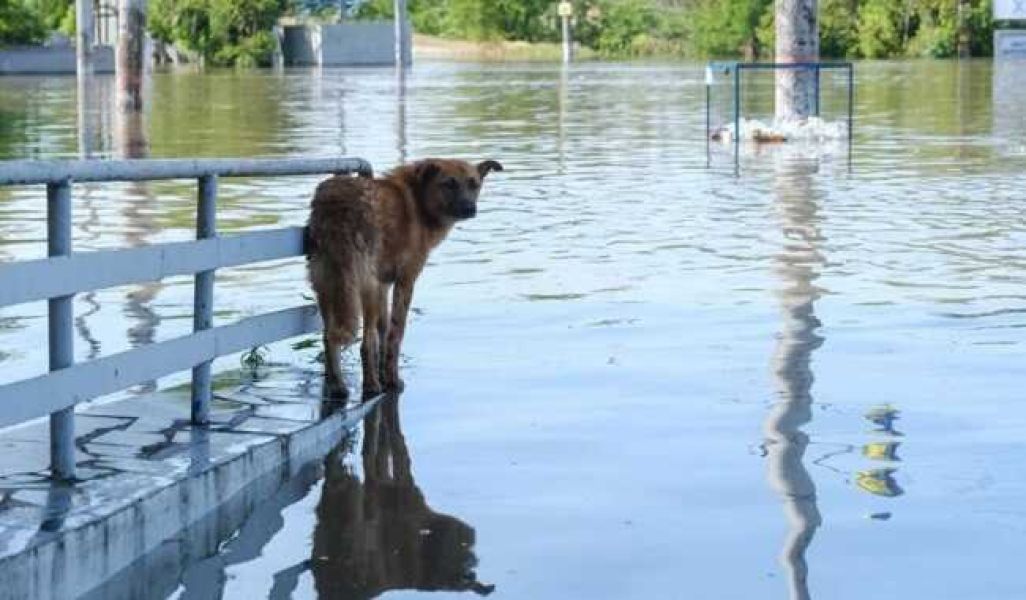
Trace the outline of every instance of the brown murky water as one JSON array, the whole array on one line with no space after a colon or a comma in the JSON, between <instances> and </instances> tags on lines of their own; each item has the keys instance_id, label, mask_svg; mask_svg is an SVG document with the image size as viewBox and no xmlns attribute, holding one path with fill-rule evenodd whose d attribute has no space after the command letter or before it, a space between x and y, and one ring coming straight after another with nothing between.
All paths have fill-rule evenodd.
<instances>
[{"instance_id":1,"label":"brown murky water","mask_svg":"<svg viewBox=\"0 0 1026 600\"><path fill-rule=\"evenodd\" d=\"M1026 332L1026 118L1026 68L983 63L894 62L858 64L857 129L851 164L845 147L746 149L737 179L728 148L715 146L707 169L701 65L584 64L563 73L557 66L419 63L402 91L391 71L370 70L155 76L144 122L125 126L95 107L79 136L73 79L0 79L0 157L111 156L144 149L149 156L361 155L381 169L406 158L440 155L501 159L508 171L490 180L479 217L459 228L436 254L419 287L407 349L407 392L397 405L385 405L301 492L275 500L217 555L186 569L174 597L406 597L421 589L509 598L1022 598L1026 584L1015 565L1026 547L1026 494L1022 358ZM84 359L187 333L191 325L191 280L182 278L82 295L76 302L78 358ZM76 249L88 250L190 238L193 215L191 184L88 186L76 199ZM301 222L315 178L223 182L219 221L225 232ZM218 322L306 302L300 262L227 270L218 277ZM34 303L0 309L0 381L19 379L45 370L45 305ZM44 255L45 215L42 189L0 190L0 261ZM309 366L317 349L295 350L283 343L273 357ZM767 109L755 79L744 96L753 116ZM109 104L110 82L101 78L93 90L93 107ZM839 91L827 84L826 116L840 116Z\"/></svg>"}]
</instances>

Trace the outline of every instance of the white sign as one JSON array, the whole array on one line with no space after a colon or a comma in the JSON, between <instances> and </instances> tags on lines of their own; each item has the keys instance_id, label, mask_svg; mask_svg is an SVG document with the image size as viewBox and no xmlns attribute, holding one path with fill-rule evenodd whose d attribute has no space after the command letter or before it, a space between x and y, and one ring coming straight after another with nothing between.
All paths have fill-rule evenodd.
<instances>
[{"instance_id":1,"label":"white sign","mask_svg":"<svg viewBox=\"0 0 1026 600\"><path fill-rule=\"evenodd\" d=\"M995 20L1026 20L1026 0L993 0L993 11Z\"/></svg>"}]
</instances>

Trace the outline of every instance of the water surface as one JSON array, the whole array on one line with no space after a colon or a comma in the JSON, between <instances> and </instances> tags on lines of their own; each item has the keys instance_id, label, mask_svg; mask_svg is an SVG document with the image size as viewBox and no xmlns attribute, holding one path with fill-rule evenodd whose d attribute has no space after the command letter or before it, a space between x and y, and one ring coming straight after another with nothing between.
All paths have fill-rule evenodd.
<instances>
[{"instance_id":1,"label":"water surface","mask_svg":"<svg viewBox=\"0 0 1026 600\"><path fill-rule=\"evenodd\" d=\"M107 110L112 82L99 77L80 122L73 79L9 78L0 79L0 157L360 155L382 169L401 160L434 155L500 159L508 170L489 179L479 218L460 226L436 253L416 292L414 321L405 347L407 392L322 465L324 478L282 508L254 551L224 551L186 572L176 597L261 597L400 598L435 589L441 597L488 592L503 598L1023 598L1026 586L1017 561L1026 549L1026 415L1022 358L1026 333L1026 120L1026 70L987 63L894 62L858 64L855 147L746 149L736 178L729 149L715 145L707 159L701 65L642 64L522 65L419 63L401 88L391 70L343 70L156 75L148 92L148 113L138 122L120 122ZM75 248L82 251L185 239L193 235L193 184L174 182L77 187ZM191 330L191 279L177 278L78 296L76 355L80 361L184 334ZM302 223L314 178L222 181L219 226L226 232ZM218 323L308 301L300 260L220 272L216 305ZM45 303L0 309L0 382L44 372ZM0 189L0 261L45 255L43 189ZM744 94L752 116L766 114L765 83L753 78ZM828 119L843 115L843 90L829 80L823 108ZM277 344L274 358L310 365L317 348L298 351Z\"/></svg>"}]
</instances>

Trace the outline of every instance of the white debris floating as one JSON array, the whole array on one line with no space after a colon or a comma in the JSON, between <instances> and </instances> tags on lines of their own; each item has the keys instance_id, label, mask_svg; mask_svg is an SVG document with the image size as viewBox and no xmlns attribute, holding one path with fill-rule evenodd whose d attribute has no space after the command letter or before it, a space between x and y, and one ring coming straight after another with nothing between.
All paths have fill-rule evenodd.
<instances>
[{"instance_id":1,"label":"white debris floating","mask_svg":"<svg viewBox=\"0 0 1026 600\"><path fill-rule=\"evenodd\" d=\"M838 121L830 122L817 117L811 117L807 119L774 121L771 125L755 119L741 119L740 124L740 140L759 143L781 143L791 141L829 141L847 138L848 132L847 122ZM730 142L735 139L734 124L730 123L714 131L711 135L712 139L726 142Z\"/></svg>"}]
</instances>

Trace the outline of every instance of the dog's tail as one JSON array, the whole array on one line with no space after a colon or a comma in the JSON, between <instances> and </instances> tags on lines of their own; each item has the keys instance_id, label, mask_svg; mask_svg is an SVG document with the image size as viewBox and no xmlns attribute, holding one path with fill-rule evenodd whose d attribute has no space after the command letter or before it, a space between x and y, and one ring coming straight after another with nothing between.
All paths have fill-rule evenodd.
<instances>
[{"instance_id":1,"label":"dog's tail","mask_svg":"<svg viewBox=\"0 0 1026 600\"><path fill-rule=\"evenodd\" d=\"M367 257L361 253L348 253L335 259L328 259L322 256L312 255L309 264L310 277L317 295L317 299L324 325L325 334L331 342L340 346L347 346L354 341L358 327L361 309L360 286L362 282L367 280Z\"/></svg>"}]
</instances>

